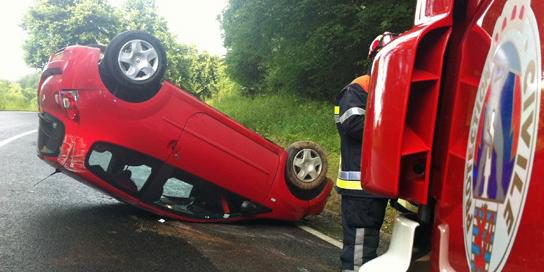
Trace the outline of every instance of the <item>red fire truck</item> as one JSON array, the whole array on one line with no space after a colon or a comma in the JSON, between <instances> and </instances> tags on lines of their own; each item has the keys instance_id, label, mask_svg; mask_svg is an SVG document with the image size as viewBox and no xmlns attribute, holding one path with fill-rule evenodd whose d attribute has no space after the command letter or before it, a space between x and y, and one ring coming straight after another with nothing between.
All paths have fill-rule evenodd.
<instances>
[{"instance_id":1,"label":"red fire truck","mask_svg":"<svg viewBox=\"0 0 544 272\"><path fill-rule=\"evenodd\" d=\"M394 198L404 199L418 206L417 217L410 219L400 215L396 220L390 247L386 254L362 266L361 271L405 271L410 263L413 243L429 240L432 271L543 271L544 261L540 254L544 253L544 214L540 197L544 196L544 127L541 109L544 84L542 61L544 26L544 0L419 0L417 6L414 27L383 48L374 61L366 118L362 160L362 182L365 189Z\"/></svg>"}]
</instances>

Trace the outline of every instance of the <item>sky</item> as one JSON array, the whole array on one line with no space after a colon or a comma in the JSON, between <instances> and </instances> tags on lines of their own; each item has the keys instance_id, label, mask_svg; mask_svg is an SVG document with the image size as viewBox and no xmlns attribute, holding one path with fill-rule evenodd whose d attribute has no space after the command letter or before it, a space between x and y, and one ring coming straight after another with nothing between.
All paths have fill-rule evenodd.
<instances>
[{"instance_id":1,"label":"sky","mask_svg":"<svg viewBox=\"0 0 544 272\"><path fill-rule=\"evenodd\" d=\"M158 8L159 14L167 20L170 31L176 35L180 43L195 45L200 51L207 51L212 54L224 55L226 51L223 46L220 27L217 17L227 4L228 0L156 0ZM15 81L26 75L35 71L27 66L24 61L24 53L22 47L27 34L20 27L23 16L28 9L36 0L18 0L16 1L10 1L9 5L5 5L0 10L0 24L3 37L0 43L0 50L2 58L0 62L0 79ZM108 0L115 6L120 5L125 0Z\"/></svg>"}]
</instances>

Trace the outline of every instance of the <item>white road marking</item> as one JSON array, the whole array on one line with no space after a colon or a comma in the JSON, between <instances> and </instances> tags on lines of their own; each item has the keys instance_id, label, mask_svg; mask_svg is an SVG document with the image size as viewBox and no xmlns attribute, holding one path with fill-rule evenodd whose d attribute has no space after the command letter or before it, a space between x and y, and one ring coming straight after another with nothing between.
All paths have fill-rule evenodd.
<instances>
[{"instance_id":1,"label":"white road marking","mask_svg":"<svg viewBox=\"0 0 544 272\"><path fill-rule=\"evenodd\" d=\"M342 248L342 242L339 241L333 238L328 236L323 233L308 226L302 225L297 225L297 227L321 239L339 248Z\"/></svg>"},{"instance_id":2,"label":"white road marking","mask_svg":"<svg viewBox=\"0 0 544 272\"><path fill-rule=\"evenodd\" d=\"M37 132L37 129L29 131L17 135L9 138L5 140L0 141L0 148L18 139L23 137Z\"/></svg>"}]
</instances>

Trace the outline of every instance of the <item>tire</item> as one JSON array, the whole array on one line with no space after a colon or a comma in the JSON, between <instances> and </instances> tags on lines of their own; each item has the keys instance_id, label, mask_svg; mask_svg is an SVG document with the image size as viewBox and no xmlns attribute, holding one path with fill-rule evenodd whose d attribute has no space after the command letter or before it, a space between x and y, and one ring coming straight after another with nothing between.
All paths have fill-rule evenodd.
<instances>
[{"instance_id":1,"label":"tire","mask_svg":"<svg viewBox=\"0 0 544 272\"><path fill-rule=\"evenodd\" d=\"M287 182L291 185L299 189L306 191L312 190L319 187L321 185L326 181L326 174L328 165L326 157L321 147L316 143L305 141L300 141L292 144L287 148L288 156L285 173Z\"/></svg>"},{"instance_id":2,"label":"tire","mask_svg":"<svg viewBox=\"0 0 544 272\"><path fill-rule=\"evenodd\" d=\"M102 60L99 66L100 74L102 80L110 92L117 97L128 102L142 102L147 100L154 96L160 89L167 66L166 52L160 41L148 33L137 31L128 31L119 34L113 38L105 50Z\"/></svg>"}]
</instances>

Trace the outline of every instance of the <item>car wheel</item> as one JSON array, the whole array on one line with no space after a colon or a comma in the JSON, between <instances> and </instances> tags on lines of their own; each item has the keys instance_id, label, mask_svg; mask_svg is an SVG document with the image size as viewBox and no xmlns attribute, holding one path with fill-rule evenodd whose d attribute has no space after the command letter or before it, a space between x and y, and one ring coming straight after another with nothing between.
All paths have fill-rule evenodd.
<instances>
[{"instance_id":1,"label":"car wheel","mask_svg":"<svg viewBox=\"0 0 544 272\"><path fill-rule=\"evenodd\" d=\"M287 148L288 156L286 167L286 178L289 183L298 189L307 190L312 190L320 186L326 179L327 166L328 166L326 157L321 147L315 143L306 141L302 141L300 142L296 142L292 144Z\"/></svg>"},{"instance_id":2,"label":"car wheel","mask_svg":"<svg viewBox=\"0 0 544 272\"><path fill-rule=\"evenodd\" d=\"M154 96L160 88L167 65L166 53L159 40L147 33L138 31L128 31L119 34L113 38L105 50L102 60L99 67L102 80L110 92L117 97L129 102L142 102L147 100Z\"/></svg>"}]
</instances>

